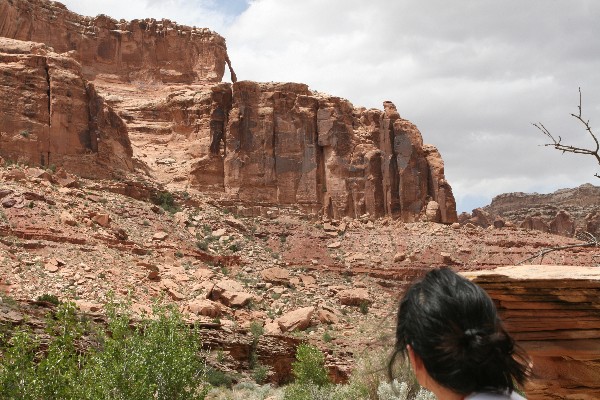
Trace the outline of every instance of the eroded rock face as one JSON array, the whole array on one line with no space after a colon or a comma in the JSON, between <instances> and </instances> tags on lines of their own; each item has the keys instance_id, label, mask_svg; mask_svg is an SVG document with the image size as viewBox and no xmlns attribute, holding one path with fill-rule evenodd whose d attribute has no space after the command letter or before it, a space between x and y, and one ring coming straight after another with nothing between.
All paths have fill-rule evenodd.
<instances>
[{"instance_id":1,"label":"eroded rock face","mask_svg":"<svg viewBox=\"0 0 600 400\"><path fill-rule=\"evenodd\" d=\"M73 172L90 177L105 177L109 169L132 169L132 151L125 124L96 92L94 87L83 78L80 65L69 56L56 54L43 44L0 38L0 156L23 163L43 166L60 165Z\"/></svg>"},{"instance_id":2,"label":"eroded rock face","mask_svg":"<svg viewBox=\"0 0 600 400\"><path fill-rule=\"evenodd\" d=\"M457 219L453 192L445 179L443 162L436 147L424 144L417 126L402 118L392 102L384 102L383 110L356 108L348 100L311 91L305 84L237 82L232 70L232 84L220 82L228 59L224 39L210 30L184 27L167 20L117 21L103 15L93 18L79 16L58 3L39 0L0 0L0 36L43 42L29 45L36 71L21 66L7 77L6 87L29 86L37 89L9 105L16 92L7 97L3 137L11 139L0 153L3 158L47 166L63 154L62 164L69 170L92 177L91 171L80 171L81 164L69 165L70 155L75 154L78 162L87 153L114 167L132 169L132 146L136 169L160 183L223 193L231 200L248 203L252 206L299 205L305 212L337 219L347 216L374 218L389 216L411 222L426 218L426 205L437 203L438 209L433 217L436 222L451 223ZM62 54L49 57L39 54L50 51L49 45ZM3 59L7 69L15 68L12 59ZM34 74L28 78L12 79L16 74Z\"/></svg>"},{"instance_id":3,"label":"eroded rock face","mask_svg":"<svg viewBox=\"0 0 600 400\"><path fill-rule=\"evenodd\" d=\"M529 229L535 229L570 237L579 232L600 233L597 223L589 223L600 211L600 187L589 184L585 184L578 187L569 189L561 189L549 194L543 194L533 193L529 194L520 192L502 194L495 197L489 205L484 208L489 214L502 217L505 221L509 221L516 225Z\"/></svg>"},{"instance_id":4,"label":"eroded rock face","mask_svg":"<svg viewBox=\"0 0 600 400\"><path fill-rule=\"evenodd\" d=\"M483 287L496 302L507 329L532 358L535 376L527 388L527 399L562 399L567 398L590 399L600 398L600 269L592 267L535 265L525 265L514 267L500 267L493 270L463 273Z\"/></svg>"},{"instance_id":5,"label":"eroded rock face","mask_svg":"<svg viewBox=\"0 0 600 400\"><path fill-rule=\"evenodd\" d=\"M201 81L220 82L223 76L225 64L229 62L224 38L205 28L198 29L180 25L165 19L159 21L152 19L125 21L118 21L102 14L95 17L85 17L67 10L65 6L59 3L40 0L0 0L0 36L26 41L45 43L59 53L74 51L73 57L82 64L85 78L92 81L97 75L109 75L124 81L139 80L145 81L152 80L167 83L188 83Z\"/></svg>"},{"instance_id":6,"label":"eroded rock face","mask_svg":"<svg viewBox=\"0 0 600 400\"><path fill-rule=\"evenodd\" d=\"M233 84L232 107L225 137L224 162L224 189L231 197L247 202L285 204L299 204L309 211L321 211L332 218L358 217L366 213L376 217L388 215L412 222L425 210L429 198L437 201L440 206L441 222L455 222L457 217L452 192L443 175L443 165L437 151L430 145L425 152L420 132L412 123L401 118L392 102L384 102L384 111L372 109L356 108L347 100L311 92L305 84L283 83L260 83L246 81Z\"/></svg>"}]
</instances>

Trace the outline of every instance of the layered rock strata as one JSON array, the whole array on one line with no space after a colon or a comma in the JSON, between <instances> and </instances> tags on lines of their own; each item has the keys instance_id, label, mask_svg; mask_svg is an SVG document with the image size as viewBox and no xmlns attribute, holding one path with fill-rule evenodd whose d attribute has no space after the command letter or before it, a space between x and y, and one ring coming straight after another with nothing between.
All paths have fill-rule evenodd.
<instances>
[{"instance_id":1,"label":"layered rock strata","mask_svg":"<svg viewBox=\"0 0 600 400\"><path fill-rule=\"evenodd\" d=\"M21 89L24 99L32 96L44 103L44 95L38 91L50 89L49 122L33 128L21 127L31 123L31 105L8 104L0 112L0 117L10 122L1 125L13 144L4 146L3 158L48 166L60 154L80 154L82 150L101 153L103 148L90 132L117 137L96 124L106 121L119 132L118 137L126 138L125 125L132 143L132 149L116 149L111 153L119 168L132 166L160 183L183 189L187 187L221 193L229 199L255 205L298 205L305 211L338 219L345 216L394 217L408 222L424 219L434 222L452 223L457 219L452 189L445 179L443 160L435 147L423 144L421 134L413 124L402 118L391 102L385 102L383 110L356 108L348 100L311 91L305 84L237 82L232 70L232 84L220 83L228 58L224 39L211 31L180 26L169 21L117 21L102 15L95 18L83 17L69 11L58 3L39 0L0 0L0 36L44 42L37 47L64 53L50 57L73 69L76 77L62 80L63 85L84 85L88 97L107 104L116 111L98 119L88 98L79 99L77 103L90 108L72 107L68 89L64 106L58 104L54 82L60 80L52 68L25 71L39 83ZM50 150L51 161L41 155L46 150L42 126L49 126L62 136L51 142L61 150ZM36 140L19 150L19 132L25 129ZM6 80L5 88L8 98L15 96L16 82ZM60 164L75 172L80 172L59 159ZM35 118L45 118L36 105Z\"/></svg>"},{"instance_id":2,"label":"layered rock strata","mask_svg":"<svg viewBox=\"0 0 600 400\"><path fill-rule=\"evenodd\" d=\"M229 61L224 38L206 28L190 28L165 19L161 20L149 19L128 21L122 20L118 21L102 14L95 17L84 17L68 10L61 3L41 0L0 0L0 36L26 41L40 42L52 47L58 53L73 51L73 57L83 65L83 73L86 79L93 81L99 74L125 81L137 80L170 83L189 83L201 81L218 82L223 78L225 66Z\"/></svg>"},{"instance_id":3,"label":"layered rock strata","mask_svg":"<svg viewBox=\"0 0 600 400\"><path fill-rule=\"evenodd\" d=\"M9 160L43 166L60 165L83 176L105 176L109 169L132 170L132 151L125 124L97 93L93 84L86 82L82 75L80 65L70 57L54 53L43 44L0 38L0 152L0 156Z\"/></svg>"},{"instance_id":4,"label":"layered rock strata","mask_svg":"<svg viewBox=\"0 0 600 400\"><path fill-rule=\"evenodd\" d=\"M233 84L232 103L224 138L220 136L220 130L213 131L211 149L220 149L218 141L224 139L225 145L221 154L224 165L224 188L227 194L243 201L283 204L299 204L314 211L321 210L330 217L339 218L344 216L357 217L367 213L376 217L387 215L414 222L424 211L429 200L436 200L442 208L440 222L452 222L457 219L451 188L444 179L443 162L434 146L424 146L420 132L414 125L401 117L392 102L384 102L384 110L356 108L346 100L313 92L304 84L282 83L259 83L246 81Z\"/></svg>"},{"instance_id":5,"label":"layered rock strata","mask_svg":"<svg viewBox=\"0 0 600 400\"><path fill-rule=\"evenodd\" d=\"M473 210L472 214L461 214L460 220L464 223L470 222L479 226L488 227L496 216L516 226L572 237L579 232L588 232L594 235L600 235L600 187L589 184L584 184L578 187L569 189L561 189L549 194L527 193L518 192L514 193L507 193L496 196L488 206Z\"/></svg>"},{"instance_id":6,"label":"layered rock strata","mask_svg":"<svg viewBox=\"0 0 600 400\"><path fill-rule=\"evenodd\" d=\"M533 361L534 377L527 391L528 399L600 399L600 269L593 267L534 265L500 267L493 270L463 273L468 277L483 287L495 301L507 329L527 352Z\"/></svg>"}]
</instances>

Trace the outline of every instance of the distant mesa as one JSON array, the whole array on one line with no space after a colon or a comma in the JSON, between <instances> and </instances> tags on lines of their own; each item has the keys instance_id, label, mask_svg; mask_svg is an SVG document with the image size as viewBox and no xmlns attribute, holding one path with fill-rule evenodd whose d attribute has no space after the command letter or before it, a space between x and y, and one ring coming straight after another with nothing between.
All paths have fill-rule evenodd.
<instances>
[{"instance_id":1,"label":"distant mesa","mask_svg":"<svg viewBox=\"0 0 600 400\"><path fill-rule=\"evenodd\" d=\"M385 101L382 110L358 108L345 99L311 91L306 85L297 83L262 83L237 80L230 63L224 38L208 29L189 28L168 20L118 21L104 15L84 17L67 10L61 3L38 0L0 0L0 98L0 156L6 159L41 166L56 165L86 177L105 177L113 173L139 175L172 188L194 188L247 204L295 206L306 212L337 218L362 216L399 218L405 221L426 220L447 223L457 222L455 202L450 184L445 180L443 159L434 146L424 144L417 126L402 118L393 103ZM226 64L230 70L231 83L222 82Z\"/></svg>"},{"instance_id":2,"label":"distant mesa","mask_svg":"<svg viewBox=\"0 0 600 400\"><path fill-rule=\"evenodd\" d=\"M502 194L494 197L490 205L473 210L472 214L462 213L459 217L459 221L463 224L469 223L486 228L492 225L498 227L511 226L553 233L568 237L572 237L581 232L588 232L594 235L600 235L600 187L588 183L572 189L560 189L552 193L547 194L515 192Z\"/></svg>"}]
</instances>

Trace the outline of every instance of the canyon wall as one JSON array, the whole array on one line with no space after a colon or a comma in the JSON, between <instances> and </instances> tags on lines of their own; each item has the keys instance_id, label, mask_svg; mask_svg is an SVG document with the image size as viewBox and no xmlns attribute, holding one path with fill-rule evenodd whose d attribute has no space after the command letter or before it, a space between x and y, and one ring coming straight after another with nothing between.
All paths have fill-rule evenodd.
<instances>
[{"instance_id":1,"label":"canyon wall","mask_svg":"<svg viewBox=\"0 0 600 400\"><path fill-rule=\"evenodd\" d=\"M356 108L347 100L310 91L306 85L291 83L260 83L245 81L234 83L232 91L232 106L225 131L225 144L223 150L224 174L224 188L227 194L242 201L282 204L299 204L310 210L322 210L328 217L339 218L346 216L357 217L367 213L375 217L390 216L407 221L415 221L430 201L437 201L441 212L440 222L453 222L457 218L451 189L444 179L443 163L433 145L424 150L420 132L412 123L401 118L392 102L384 102L384 110ZM214 142L212 148L216 151L220 147Z\"/></svg>"},{"instance_id":2,"label":"canyon wall","mask_svg":"<svg viewBox=\"0 0 600 400\"><path fill-rule=\"evenodd\" d=\"M82 71L86 79L93 80L98 74L125 81L137 80L170 83L188 83L201 81L218 82L223 78L225 64L229 61L224 38L205 28L199 29L182 26L168 20L159 20L149 19L128 21L122 20L118 21L105 15L99 15L95 17L84 17L70 11L60 3L41 0L0 0L0 36L26 41L40 42L52 47L56 53L73 52L73 57L83 65Z\"/></svg>"},{"instance_id":3,"label":"canyon wall","mask_svg":"<svg viewBox=\"0 0 600 400\"><path fill-rule=\"evenodd\" d=\"M448 223L458 220L451 188L445 179L443 160L435 147L423 144L421 134L413 124L402 118L391 102L384 102L383 110L354 107L348 100L312 91L305 84L238 82L232 70L232 84L221 82L228 57L224 38L209 30L185 27L166 20L117 21L103 15L91 18L72 13L59 3L40 0L0 0L0 36L9 37L2 43L28 43L30 54L20 50L0 60L6 72L2 77L5 105L0 114L3 146L0 154L7 159L42 165L58 164L78 173L95 176L80 164L68 165L71 155L91 154L105 161L112 160L116 169L146 174L151 179L174 189L193 188L202 191L218 192L229 200L258 205L297 205L309 213L335 218L363 216L398 218L408 222L426 218L430 221Z\"/></svg>"},{"instance_id":4,"label":"canyon wall","mask_svg":"<svg viewBox=\"0 0 600 400\"><path fill-rule=\"evenodd\" d=\"M0 38L0 157L17 162L45 166L60 165L83 176L107 176L108 169L132 170L132 151L125 124L96 92L94 85L84 80L79 64L70 57L53 53L43 44Z\"/></svg>"}]
</instances>

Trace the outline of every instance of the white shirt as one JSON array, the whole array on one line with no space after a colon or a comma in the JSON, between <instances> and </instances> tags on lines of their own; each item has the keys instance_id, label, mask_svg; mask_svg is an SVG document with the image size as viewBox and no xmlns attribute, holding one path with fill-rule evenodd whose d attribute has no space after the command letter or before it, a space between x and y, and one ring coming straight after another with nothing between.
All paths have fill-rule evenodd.
<instances>
[{"instance_id":1,"label":"white shirt","mask_svg":"<svg viewBox=\"0 0 600 400\"><path fill-rule=\"evenodd\" d=\"M527 400L515 391L513 391L511 395L507 394L485 393L474 393L466 397L465 400L508 400L506 399L513 400Z\"/></svg>"}]
</instances>

